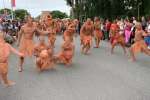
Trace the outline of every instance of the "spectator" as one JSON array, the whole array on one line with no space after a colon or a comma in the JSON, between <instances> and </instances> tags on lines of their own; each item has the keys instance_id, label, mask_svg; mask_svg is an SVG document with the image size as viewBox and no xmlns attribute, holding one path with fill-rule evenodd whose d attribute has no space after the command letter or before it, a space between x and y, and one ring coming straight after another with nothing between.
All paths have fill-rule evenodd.
<instances>
[{"instance_id":1,"label":"spectator","mask_svg":"<svg viewBox=\"0 0 150 100\"><path fill-rule=\"evenodd\" d=\"M141 21L141 22L143 30L145 30L147 25L147 23L144 16L143 18L142 16Z\"/></svg>"}]
</instances>

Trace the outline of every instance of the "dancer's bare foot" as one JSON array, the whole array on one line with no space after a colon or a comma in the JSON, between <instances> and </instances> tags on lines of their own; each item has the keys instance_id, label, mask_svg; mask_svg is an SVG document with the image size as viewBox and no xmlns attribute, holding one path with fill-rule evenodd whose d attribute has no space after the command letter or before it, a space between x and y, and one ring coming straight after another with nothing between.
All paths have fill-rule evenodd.
<instances>
[{"instance_id":1,"label":"dancer's bare foot","mask_svg":"<svg viewBox=\"0 0 150 100\"><path fill-rule=\"evenodd\" d=\"M2 81L0 79L0 84L2 84Z\"/></svg>"},{"instance_id":2,"label":"dancer's bare foot","mask_svg":"<svg viewBox=\"0 0 150 100\"><path fill-rule=\"evenodd\" d=\"M115 54L114 53L114 51L111 51L111 55Z\"/></svg>"},{"instance_id":3,"label":"dancer's bare foot","mask_svg":"<svg viewBox=\"0 0 150 100\"><path fill-rule=\"evenodd\" d=\"M137 60L133 58L130 58L129 61L134 62Z\"/></svg>"},{"instance_id":4,"label":"dancer's bare foot","mask_svg":"<svg viewBox=\"0 0 150 100\"><path fill-rule=\"evenodd\" d=\"M90 55L91 53L92 52L89 51L85 52L85 55Z\"/></svg>"},{"instance_id":5,"label":"dancer's bare foot","mask_svg":"<svg viewBox=\"0 0 150 100\"><path fill-rule=\"evenodd\" d=\"M38 73L42 72L41 68L37 67L36 70L37 68L37 72L40 72Z\"/></svg>"},{"instance_id":6,"label":"dancer's bare foot","mask_svg":"<svg viewBox=\"0 0 150 100\"><path fill-rule=\"evenodd\" d=\"M72 63L70 62L69 62L65 64L67 66L65 67L70 67Z\"/></svg>"},{"instance_id":7,"label":"dancer's bare foot","mask_svg":"<svg viewBox=\"0 0 150 100\"><path fill-rule=\"evenodd\" d=\"M95 46L94 48L99 48L99 46Z\"/></svg>"},{"instance_id":8,"label":"dancer's bare foot","mask_svg":"<svg viewBox=\"0 0 150 100\"><path fill-rule=\"evenodd\" d=\"M14 86L16 83L12 81L8 81L8 83L4 85L7 87Z\"/></svg>"},{"instance_id":9,"label":"dancer's bare foot","mask_svg":"<svg viewBox=\"0 0 150 100\"><path fill-rule=\"evenodd\" d=\"M23 68L21 67L19 67L18 72L22 72L23 70Z\"/></svg>"},{"instance_id":10,"label":"dancer's bare foot","mask_svg":"<svg viewBox=\"0 0 150 100\"><path fill-rule=\"evenodd\" d=\"M82 49L81 48L81 53L84 54L84 50Z\"/></svg>"}]
</instances>

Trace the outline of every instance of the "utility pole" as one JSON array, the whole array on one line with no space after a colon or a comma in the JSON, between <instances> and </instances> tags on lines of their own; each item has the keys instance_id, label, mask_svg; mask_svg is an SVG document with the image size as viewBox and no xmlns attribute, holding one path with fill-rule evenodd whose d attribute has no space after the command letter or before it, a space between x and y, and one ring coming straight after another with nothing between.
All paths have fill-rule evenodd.
<instances>
[{"instance_id":1,"label":"utility pole","mask_svg":"<svg viewBox=\"0 0 150 100\"><path fill-rule=\"evenodd\" d=\"M13 11L14 11L13 7L11 7L11 15L12 21L14 19L14 15Z\"/></svg>"},{"instance_id":2,"label":"utility pole","mask_svg":"<svg viewBox=\"0 0 150 100\"><path fill-rule=\"evenodd\" d=\"M13 21L14 17L14 12L13 14L14 9L16 6L16 0L11 0L11 16Z\"/></svg>"}]
</instances>

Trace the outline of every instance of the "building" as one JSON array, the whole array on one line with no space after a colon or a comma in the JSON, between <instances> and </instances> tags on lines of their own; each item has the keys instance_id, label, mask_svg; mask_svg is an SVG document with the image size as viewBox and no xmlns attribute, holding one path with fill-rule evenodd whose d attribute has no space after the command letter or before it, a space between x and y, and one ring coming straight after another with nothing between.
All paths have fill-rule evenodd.
<instances>
[{"instance_id":1,"label":"building","mask_svg":"<svg viewBox=\"0 0 150 100\"><path fill-rule=\"evenodd\" d=\"M50 15L51 12L49 11L42 11L40 19L43 20L49 15Z\"/></svg>"}]
</instances>

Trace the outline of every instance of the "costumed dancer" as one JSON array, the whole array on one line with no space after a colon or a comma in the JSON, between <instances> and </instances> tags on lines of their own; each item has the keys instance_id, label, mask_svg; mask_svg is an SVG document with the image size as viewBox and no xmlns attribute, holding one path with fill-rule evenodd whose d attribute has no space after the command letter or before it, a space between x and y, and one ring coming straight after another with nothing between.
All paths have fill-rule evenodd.
<instances>
[{"instance_id":1,"label":"costumed dancer","mask_svg":"<svg viewBox=\"0 0 150 100\"><path fill-rule=\"evenodd\" d=\"M61 49L62 48L61 52L56 56L57 60L60 61L60 62L66 64L64 65L68 65L72 64L72 60L74 55L75 46L74 46L73 42L70 42L73 40L70 40L70 37L66 37L65 42L64 40L64 44L63 42Z\"/></svg>"},{"instance_id":2,"label":"costumed dancer","mask_svg":"<svg viewBox=\"0 0 150 100\"><path fill-rule=\"evenodd\" d=\"M55 47L56 36L57 30L57 26L55 21L53 20L51 24L47 29L47 30L51 32L48 34L48 38L49 44L51 47Z\"/></svg>"},{"instance_id":3,"label":"costumed dancer","mask_svg":"<svg viewBox=\"0 0 150 100\"><path fill-rule=\"evenodd\" d=\"M68 38L69 37L71 41L73 41L73 37L75 32L75 23L73 22L69 22L68 26L64 33L64 36L63 37L65 42L66 38Z\"/></svg>"},{"instance_id":4,"label":"costumed dancer","mask_svg":"<svg viewBox=\"0 0 150 100\"><path fill-rule=\"evenodd\" d=\"M1 31L0 33L0 82L2 80L7 87L10 86L15 85L15 82L8 80L8 59L11 53L12 52L20 56L21 58L22 56L23 58L24 54L19 52L16 50L10 45L4 41L3 33Z\"/></svg>"},{"instance_id":5,"label":"costumed dancer","mask_svg":"<svg viewBox=\"0 0 150 100\"><path fill-rule=\"evenodd\" d=\"M50 32L48 31L39 30L37 27L37 24L33 22L31 16L28 16L27 18L27 22L23 27L22 25L21 29L18 34L20 36L18 37L19 51L24 54L25 54L25 57L20 57L20 59L19 72L22 72L23 70L23 68L24 58L29 56L30 57L33 55L34 49L35 44L34 46L33 36L34 38L35 33L37 33L41 35L47 34Z\"/></svg>"},{"instance_id":6,"label":"costumed dancer","mask_svg":"<svg viewBox=\"0 0 150 100\"><path fill-rule=\"evenodd\" d=\"M119 33L120 29L119 26L118 26L116 21L111 25L110 30L110 35L111 49L111 54L115 53L114 52L115 45L116 47L118 44L122 46L120 47L122 47L125 54L126 54L125 40L124 36L122 36L124 35Z\"/></svg>"},{"instance_id":7,"label":"costumed dancer","mask_svg":"<svg viewBox=\"0 0 150 100\"><path fill-rule=\"evenodd\" d=\"M95 49L96 48L99 48L99 45L103 35L101 29L101 23L99 18L97 17L95 17L94 22L94 34L96 45Z\"/></svg>"},{"instance_id":8,"label":"costumed dancer","mask_svg":"<svg viewBox=\"0 0 150 100\"><path fill-rule=\"evenodd\" d=\"M44 37L41 36L40 39L40 43L35 46L34 50L34 54L36 58L36 65L38 70L41 71L49 69L54 69L54 68L53 64L54 66L53 59L53 52L51 48L45 44Z\"/></svg>"},{"instance_id":9,"label":"costumed dancer","mask_svg":"<svg viewBox=\"0 0 150 100\"><path fill-rule=\"evenodd\" d=\"M92 38L94 30L94 26L93 23L89 17L82 27L80 32L82 33L80 33L82 44L82 48L81 52L85 54L88 54L91 48L92 44Z\"/></svg>"},{"instance_id":10,"label":"costumed dancer","mask_svg":"<svg viewBox=\"0 0 150 100\"><path fill-rule=\"evenodd\" d=\"M135 55L138 53L142 52L150 56L150 50L148 49L146 44L143 38L143 37L146 33L142 30L142 26L138 21L136 24L136 29L135 34L134 43L131 47L130 49L131 57L131 61L136 61L136 59Z\"/></svg>"}]
</instances>

